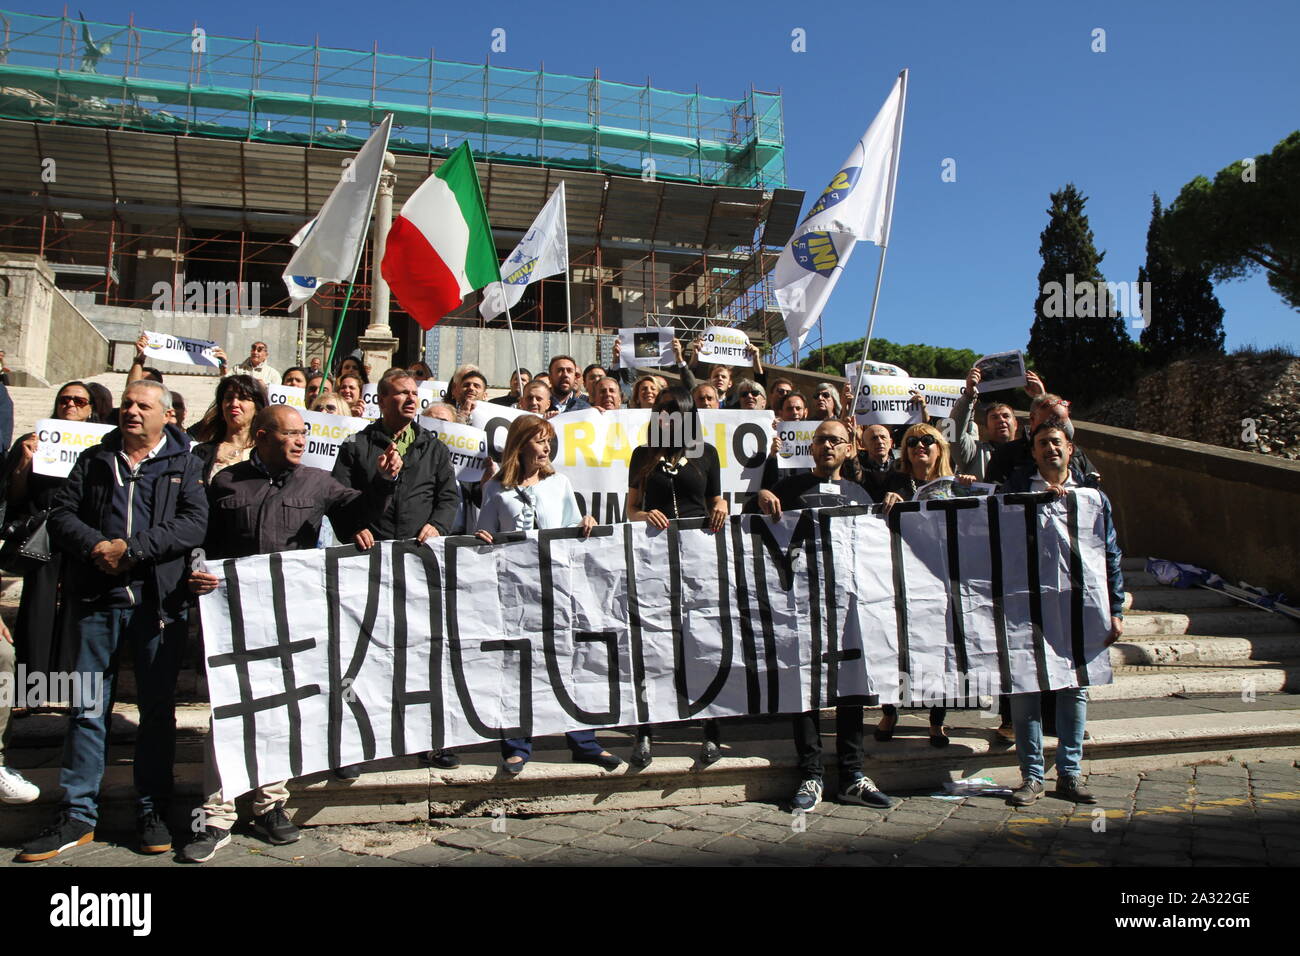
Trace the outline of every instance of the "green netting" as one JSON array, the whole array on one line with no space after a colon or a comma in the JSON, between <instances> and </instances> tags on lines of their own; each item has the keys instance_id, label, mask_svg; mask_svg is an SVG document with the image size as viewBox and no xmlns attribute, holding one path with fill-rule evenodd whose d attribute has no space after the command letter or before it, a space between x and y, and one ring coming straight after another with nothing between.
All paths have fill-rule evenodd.
<instances>
[{"instance_id":1,"label":"green netting","mask_svg":"<svg viewBox=\"0 0 1300 956\"><path fill-rule=\"evenodd\" d=\"M477 154L508 161L641 174L651 158L659 178L717 184L770 187L785 185L780 95L756 92L735 101L600 79L424 58L188 33L177 33L1 11L5 34L0 53L0 116L279 143L356 148L387 111L395 115L391 147L396 152L444 154L467 138Z\"/></svg>"}]
</instances>

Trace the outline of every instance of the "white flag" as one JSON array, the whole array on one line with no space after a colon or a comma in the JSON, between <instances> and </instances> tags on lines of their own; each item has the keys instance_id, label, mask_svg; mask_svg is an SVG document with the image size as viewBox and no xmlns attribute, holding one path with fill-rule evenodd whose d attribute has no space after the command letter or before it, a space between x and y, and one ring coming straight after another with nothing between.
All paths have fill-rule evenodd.
<instances>
[{"instance_id":1,"label":"white flag","mask_svg":"<svg viewBox=\"0 0 1300 956\"><path fill-rule=\"evenodd\" d=\"M890 176L896 153L902 98L903 78L901 74L879 112L819 198L815 201L779 258L772 277L777 303L785 317L788 339L799 348L818 318L856 242L861 240L887 246L890 223Z\"/></svg>"},{"instance_id":2,"label":"white flag","mask_svg":"<svg viewBox=\"0 0 1300 956\"><path fill-rule=\"evenodd\" d=\"M490 320L518 303L527 285L544 277L567 272L568 268L565 185L562 180L538 215L527 233L501 266L502 281L484 287L480 313L485 320Z\"/></svg>"},{"instance_id":3,"label":"white flag","mask_svg":"<svg viewBox=\"0 0 1300 956\"><path fill-rule=\"evenodd\" d=\"M303 304L311 299L323 283L316 276L302 276L285 274L283 278L291 300L288 311L293 312L298 310ZM299 247L316 225L319 217L305 224L289 241L295 248Z\"/></svg>"},{"instance_id":4,"label":"white flag","mask_svg":"<svg viewBox=\"0 0 1300 956\"><path fill-rule=\"evenodd\" d=\"M343 170L339 180L288 264L283 274L292 296L294 287L290 280L294 277L314 278L318 284L326 282L350 282L355 276L369 227L393 116L388 114L378 128L374 130L351 164Z\"/></svg>"}]
</instances>

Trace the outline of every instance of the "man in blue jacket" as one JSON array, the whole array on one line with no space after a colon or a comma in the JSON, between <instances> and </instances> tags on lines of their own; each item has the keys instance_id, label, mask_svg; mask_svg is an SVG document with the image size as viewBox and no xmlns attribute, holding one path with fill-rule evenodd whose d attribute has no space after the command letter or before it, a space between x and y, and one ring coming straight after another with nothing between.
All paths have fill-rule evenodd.
<instances>
[{"instance_id":1,"label":"man in blue jacket","mask_svg":"<svg viewBox=\"0 0 1300 956\"><path fill-rule=\"evenodd\" d=\"M1036 469L1017 469L999 490L1005 492L1053 492L1062 498L1071 490L1083 487L1084 476L1070 466L1075 448L1059 421L1049 421L1040 425L1030 436L1031 451ZM1081 763L1088 696L1086 687L1056 689L1057 781L1054 795L1076 803L1093 804L1097 799L1081 785ZM1041 693L1009 694L1018 757L1023 780L1009 800L1013 806L1028 806L1044 793L1044 759L1042 741ZM1098 490L1102 498L1111 630L1106 647L1123 634L1124 583L1121 567L1122 555L1118 544L1109 500Z\"/></svg>"},{"instance_id":2,"label":"man in blue jacket","mask_svg":"<svg viewBox=\"0 0 1300 956\"><path fill-rule=\"evenodd\" d=\"M144 853L162 853L171 849L171 835L165 821L172 790L175 741L175 687L186 639L186 556L204 541L209 507L200 479L202 463L189 454L190 439L179 427L165 423L172 395L161 383L141 379L126 387L120 411L120 427L80 456L64 489L57 495L48 522L53 541L65 555L75 592L69 595L69 608L76 616L80 644L75 671L103 684L96 704L75 709L66 738L60 780L65 799L55 822L22 848L18 861L40 861L93 840L98 814L98 795L104 771L119 652L133 655L140 710L134 765L140 847Z\"/></svg>"}]
</instances>

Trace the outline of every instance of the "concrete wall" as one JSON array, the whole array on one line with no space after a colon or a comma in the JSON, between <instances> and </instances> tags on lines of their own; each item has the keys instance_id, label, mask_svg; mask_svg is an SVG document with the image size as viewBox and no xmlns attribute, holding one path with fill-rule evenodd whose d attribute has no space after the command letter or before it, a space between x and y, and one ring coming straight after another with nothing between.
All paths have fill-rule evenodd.
<instances>
[{"instance_id":1,"label":"concrete wall","mask_svg":"<svg viewBox=\"0 0 1300 956\"><path fill-rule=\"evenodd\" d=\"M54 274L44 260L34 255L0 254L0 347L6 351L6 363L12 371L10 379L12 385L44 387L71 379L88 377L105 371L108 354L108 342L54 284Z\"/></svg>"},{"instance_id":2,"label":"concrete wall","mask_svg":"<svg viewBox=\"0 0 1300 956\"><path fill-rule=\"evenodd\" d=\"M1287 593L1293 602L1300 600L1300 463L1179 439L1076 421L1076 441L1095 463L1114 508L1121 547L1127 555L1167 558L1204 567L1234 582L1240 581Z\"/></svg>"}]
</instances>

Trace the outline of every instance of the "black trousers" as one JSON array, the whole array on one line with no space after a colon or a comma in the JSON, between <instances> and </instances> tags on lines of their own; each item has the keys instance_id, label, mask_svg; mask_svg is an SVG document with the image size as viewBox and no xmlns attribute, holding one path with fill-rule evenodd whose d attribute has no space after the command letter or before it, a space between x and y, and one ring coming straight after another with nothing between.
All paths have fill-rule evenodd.
<instances>
[{"instance_id":1,"label":"black trousers","mask_svg":"<svg viewBox=\"0 0 1300 956\"><path fill-rule=\"evenodd\" d=\"M704 734L705 740L717 744L721 741L719 725L716 718L703 719L701 723ZM638 737L644 737L652 740L655 725L639 725L636 732Z\"/></svg>"},{"instance_id":2,"label":"black trousers","mask_svg":"<svg viewBox=\"0 0 1300 956\"><path fill-rule=\"evenodd\" d=\"M860 705L841 705L836 707L836 743L839 771L842 783L850 775L862 772L864 747L864 707ZM814 710L794 716L793 721L794 740L800 768L805 777L822 777L823 769L819 714Z\"/></svg>"},{"instance_id":3,"label":"black trousers","mask_svg":"<svg viewBox=\"0 0 1300 956\"><path fill-rule=\"evenodd\" d=\"M946 708L938 707L931 707L929 710L929 725L932 727L942 727L946 716ZM895 705L887 704L881 705L882 713L887 717L897 719L898 713L898 709Z\"/></svg>"}]
</instances>

